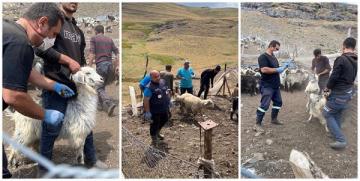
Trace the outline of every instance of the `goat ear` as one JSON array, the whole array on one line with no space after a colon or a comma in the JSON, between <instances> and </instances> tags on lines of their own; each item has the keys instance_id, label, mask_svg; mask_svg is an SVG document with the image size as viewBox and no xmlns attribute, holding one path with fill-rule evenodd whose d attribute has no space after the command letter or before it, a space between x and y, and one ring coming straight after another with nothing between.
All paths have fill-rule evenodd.
<instances>
[{"instance_id":1,"label":"goat ear","mask_svg":"<svg viewBox=\"0 0 360 181\"><path fill-rule=\"evenodd\" d=\"M77 73L72 75L71 78L75 83L85 84L85 75L81 72L77 72Z\"/></svg>"}]
</instances>

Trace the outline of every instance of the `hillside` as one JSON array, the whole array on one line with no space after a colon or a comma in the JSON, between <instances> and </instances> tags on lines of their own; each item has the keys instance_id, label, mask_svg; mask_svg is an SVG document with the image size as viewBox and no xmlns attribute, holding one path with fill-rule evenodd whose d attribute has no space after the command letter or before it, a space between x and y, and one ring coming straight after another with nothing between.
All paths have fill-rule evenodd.
<instances>
[{"instance_id":1,"label":"hillside","mask_svg":"<svg viewBox=\"0 0 360 181\"><path fill-rule=\"evenodd\" d=\"M351 28L351 36L357 37L357 22L352 15L357 14L356 6L343 4L327 3L323 3L319 4L315 3L275 3L247 3L242 4L241 25L242 38L249 37L257 37L267 44L270 40L275 39L280 41L281 45L281 50L292 52L296 46L299 52L297 59L302 60L310 61L312 57L312 51L316 48L321 48L324 54L331 54L338 53L341 49L342 42L347 36L349 28ZM255 61L246 58L248 54L257 55L265 49L255 51L257 47L250 47L243 50L242 61L247 63ZM326 16L330 14L333 16Z\"/></svg>"},{"instance_id":2,"label":"hillside","mask_svg":"<svg viewBox=\"0 0 360 181\"><path fill-rule=\"evenodd\" d=\"M123 50L122 60L123 98L124 102L128 102L129 98L128 93L128 85L133 85L136 87L137 82L142 78L145 68L145 55L149 55L149 63L148 70L155 69L162 70L167 63L173 65L173 74L182 66L183 59L190 59L195 72L199 76L202 70L213 66L217 64L223 64L227 63L230 66L237 66L238 30L238 10L229 8L220 9L200 8L195 8L169 3L122 3L122 46Z\"/></svg>"}]
</instances>

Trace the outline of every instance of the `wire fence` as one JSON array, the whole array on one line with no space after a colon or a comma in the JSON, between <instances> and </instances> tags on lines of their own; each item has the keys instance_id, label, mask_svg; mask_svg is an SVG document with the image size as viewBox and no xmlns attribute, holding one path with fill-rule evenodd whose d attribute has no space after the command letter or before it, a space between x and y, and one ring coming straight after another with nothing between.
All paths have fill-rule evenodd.
<instances>
[{"instance_id":1,"label":"wire fence","mask_svg":"<svg viewBox=\"0 0 360 181\"><path fill-rule=\"evenodd\" d=\"M130 131L123 127L122 130L122 170L124 174L125 178L203 178L204 174L203 169L199 169L199 164L190 162L179 158L175 156L168 153L164 147L160 146L155 148L145 143L132 134ZM208 167L204 169L209 169L214 177L219 174L215 172L215 171Z\"/></svg>"},{"instance_id":2,"label":"wire fence","mask_svg":"<svg viewBox=\"0 0 360 181\"><path fill-rule=\"evenodd\" d=\"M3 132L3 140L5 143L10 145L14 149L18 150L24 155L30 159L44 166L48 171L44 176L43 178L105 178L119 178L119 169L102 170L94 168L90 169L87 169L83 167L74 167L70 165L64 164L56 165L42 156L34 152L30 149L18 143L11 138L7 134Z\"/></svg>"}]
</instances>

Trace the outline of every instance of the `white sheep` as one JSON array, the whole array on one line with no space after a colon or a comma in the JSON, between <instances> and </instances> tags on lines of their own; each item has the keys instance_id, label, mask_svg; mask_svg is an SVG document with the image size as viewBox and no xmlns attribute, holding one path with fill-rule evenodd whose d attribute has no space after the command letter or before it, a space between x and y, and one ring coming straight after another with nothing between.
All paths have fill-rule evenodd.
<instances>
[{"instance_id":1,"label":"white sheep","mask_svg":"<svg viewBox=\"0 0 360 181\"><path fill-rule=\"evenodd\" d=\"M198 114L199 113L201 113L203 108L214 108L214 104L212 100L204 100L200 99L200 98L188 93L185 93L179 96L179 95L176 96L175 101L180 103L180 108L182 112L184 112L184 108L188 114L192 113L194 116Z\"/></svg>"},{"instance_id":2,"label":"white sheep","mask_svg":"<svg viewBox=\"0 0 360 181\"><path fill-rule=\"evenodd\" d=\"M307 111L308 113L309 109L310 99L310 94L313 93L318 94L320 90L319 86L318 85L318 79L317 75L311 74L313 75L309 75L309 80L308 84L305 89L305 94L309 96L308 99L308 101L306 105Z\"/></svg>"},{"instance_id":3,"label":"white sheep","mask_svg":"<svg viewBox=\"0 0 360 181\"><path fill-rule=\"evenodd\" d=\"M68 101L66 112L61 130L57 138L69 140L70 145L76 149L76 158L79 164L83 164L84 162L83 150L85 141L86 138L95 127L98 96L97 95L96 87L104 82L102 78L92 67L82 67L77 73L71 76L71 79L75 82L78 93L77 97ZM27 117L17 112L12 113L8 111L6 113L15 123L15 128L13 136L20 144L37 149L40 139L42 127L41 125L41 121ZM16 150L12 148L9 158L10 164L14 166L18 164L18 158L20 153Z\"/></svg>"}]
</instances>

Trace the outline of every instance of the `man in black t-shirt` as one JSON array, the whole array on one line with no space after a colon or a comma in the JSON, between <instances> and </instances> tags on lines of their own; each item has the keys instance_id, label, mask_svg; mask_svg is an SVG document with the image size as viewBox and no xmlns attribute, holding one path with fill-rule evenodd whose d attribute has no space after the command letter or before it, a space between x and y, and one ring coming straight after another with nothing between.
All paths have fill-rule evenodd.
<instances>
[{"instance_id":1,"label":"man in black t-shirt","mask_svg":"<svg viewBox=\"0 0 360 181\"><path fill-rule=\"evenodd\" d=\"M58 7L53 3L36 3L31 6L17 22L5 20L3 22L3 96L3 110L11 106L17 111L26 116L36 119L43 120L43 122L52 126L57 126L63 120L64 114L56 110L50 109L43 109L35 103L29 94L27 94L27 86L28 82L47 90L54 91L58 94L64 97L70 97L75 94L71 89L63 84L58 83L43 76L35 70L31 70L34 57L34 53L33 48L36 47L44 50L50 47L49 42L53 38L59 33L63 22L63 17ZM3 148L3 178L10 178L11 175L7 168L7 159Z\"/></svg>"},{"instance_id":2,"label":"man in black t-shirt","mask_svg":"<svg viewBox=\"0 0 360 181\"><path fill-rule=\"evenodd\" d=\"M78 8L78 3L60 3L60 8L65 17L64 18L64 24L60 32L57 36L53 47L46 51L38 51L37 55L45 60L44 63L44 72L46 77L63 83L70 87L76 91L75 83L69 78L72 71L70 67L59 61L61 59L61 55L65 55L73 59L83 67L86 63L84 52L86 44L85 36L81 30L76 24L75 18L73 16ZM42 133L40 143L40 151L41 155L51 160L55 140L60 132L62 125L60 125L51 131L47 130L45 125L42 129ZM93 138L93 132L91 132L85 140L84 149L84 159L86 167L108 168L104 163L97 159ZM66 114L66 110L69 99L65 99L51 92L44 90L42 94L42 99L44 103L44 107L54 109ZM40 175L46 171L46 168L39 164L39 171Z\"/></svg>"},{"instance_id":3,"label":"man in black t-shirt","mask_svg":"<svg viewBox=\"0 0 360 181\"><path fill-rule=\"evenodd\" d=\"M319 49L315 49L313 53L315 57L314 58L312 61L312 65L311 70L317 74L318 76L318 84L320 89L319 94L321 94L323 90L326 86L327 82L329 78L329 74L331 70L331 67L329 63L329 59L325 56L322 56L321 54L321 50Z\"/></svg>"},{"instance_id":4,"label":"man in black t-shirt","mask_svg":"<svg viewBox=\"0 0 360 181\"><path fill-rule=\"evenodd\" d=\"M278 113L282 105L282 100L280 90L280 78L279 74L283 72L288 66L290 62L286 62L283 66L279 67L278 61L274 55L275 52L279 51L280 45L278 41L274 40L270 42L270 43L265 53L259 56L258 60L261 76L260 84L261 102L260 106L257 108L256 115L257 115L255 127L254 126L255 131L262 132L264 131L262 127L262 121L266 111L268 110L271 100L273 103L271 117L271 123L278 125L283 124L277 119Z\"/></svg>"},{"instance_id":5,"label":"man in black t-shirt","mask_svg":"<svg viewBox=\"0 0 360 181\"><path fill-rule=\"evenodd\" d=\"M211 87L213 87L213 82L214 78L216 75L221 69L220 65L218 65L213 69L208 69L204 70L201 74L201 78L200 83L201 81L200 89L198 93L198 97L200 97L203 91L205 91L204 94L204 99L207 99L208 92L210 88L210 84L211 82Z\"/></svg>"}]
</instances>

